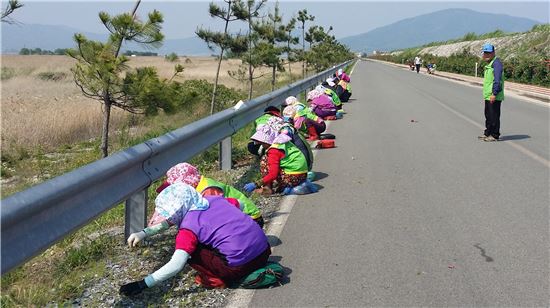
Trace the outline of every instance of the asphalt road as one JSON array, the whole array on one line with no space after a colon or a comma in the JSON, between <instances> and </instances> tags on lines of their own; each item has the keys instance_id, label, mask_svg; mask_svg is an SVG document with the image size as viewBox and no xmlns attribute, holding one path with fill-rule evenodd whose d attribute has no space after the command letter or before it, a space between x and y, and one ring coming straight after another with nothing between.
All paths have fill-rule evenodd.
<instances>
[{"instance_id":1,"label":"asphalt road","mask_svg":"<svg viewBox=\"0 0 550 308\"><path fill-rule=\"evenodd\" d=\"M280 287L256 291L249 304L253 307L462 306L549 306L549 108L509 97L503 102L501 121L502 141L490 143L476 140L484 123L481 89L373 62L359 62L352 76L353 101L345 105L346 118L331 123L329 131L337 136L337 148L321 150L317 154L314 168L323 178L316 182L323 187L318 193L298 197L280 237L280 244L274 248L274 258L287 268L288 281Z\"/></svg>"}]
</instances>

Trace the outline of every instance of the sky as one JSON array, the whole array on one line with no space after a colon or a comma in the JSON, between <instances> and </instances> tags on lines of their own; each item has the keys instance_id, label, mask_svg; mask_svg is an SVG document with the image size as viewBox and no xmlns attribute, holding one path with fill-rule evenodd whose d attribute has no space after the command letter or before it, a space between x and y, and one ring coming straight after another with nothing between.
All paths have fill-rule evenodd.
<instances>
[{"instance_id":1,"label":"sky","mask_svg":"<svg viewBox=\"0 0 550 308\"><path fill-rule=\"evenodd\" d=\"M285 22L300 10L307 9L308 13L315 16L314 24L326 27L333 26L333 35L338 38L364 33L376 28L387 25L400 20L449 8L466 8L481 12L495 13L528 18L544 23L549 23L549 0L532 2L506 1L433 1L387 1L383 2L367 1L295 1L283 0L278 3ZM69 1L19 0L24 6L10 15L21 24L63 25L78 29L83 32L106 33L105 29L99 20L98 13L102 10L114 15L132 10L136 1L87 1L75 0ZM172 39L192 37L198 26L215 30L222 30L222 20L211 18L208 13L209 1L190 1L142 0L137 15L143 17L155 8L164 15L163 31L167 39ZM233 31L243 26L236 23L233 27ZM1 6L5 7L7 0L1 0ZM273 6L275 1L269 0L268 5ZM216 1L223 6L224 2Z\"/></svg>"}]
</instances>

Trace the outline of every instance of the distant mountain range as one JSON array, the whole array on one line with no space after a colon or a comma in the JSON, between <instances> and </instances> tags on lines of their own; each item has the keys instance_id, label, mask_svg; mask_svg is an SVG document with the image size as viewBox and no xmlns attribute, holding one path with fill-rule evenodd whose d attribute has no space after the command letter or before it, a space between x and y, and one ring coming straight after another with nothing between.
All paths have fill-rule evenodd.
<instances>
[{"instance_id":1,"label":"distant mountain range","mask_svg":"<svg viewBox=\"0 0 550 308\"><path fill-rule=\"evenodd\" d=\"M76 45L73 39L74 33L82 33L89 39L93 40L106 41L108 34L102 34L83 32L77 29L65 26L29 24L18 25L2 24L2 44L1 53L17 53L23 48L30 48L28 49L40 48L44 50L54 50L58 48L74 48ZM158 53L162 55L168 54L174 52L180 55L209 55L213 53L207 46L205 42L197 37L192 37L181 39L166 39L161 47L157 49L146 49L133 43L125 44L121 50L149 51Z\"/></svg>"},{"instance_id":2,"label":"distant mountain range","mask_svg":"<svg viewBox=\"0 0 550 308\"><path fill-rule=\"evenodd\" d=\"M443 41L458 38L469 32L480 34L491 32L498 29L508 32L522 32L530 29L539 22L530 19L498 14L482 13L466 9L449 9L402 20L364 33L339 39L339 41L349 46L351 50L359 52L372 52L373 50L388 51L404 48L417 46L436 41ZM108 38L106 34L86 33L74 28L63 26L41 25L32 24L24 25L16 25L2 24L1 53L17 53L24 47L31 49L39 48L53 51L58 48L69 48L76 47L72 37L76 33L82 33L89 39L104 41ZM145 50L141 47L133 44L124 45L122 50L152 51L162 55L174 52L180 55L209 55L213 53L200 38L195 37L180 39L167 39L159 49Z\"/></svg>"},{"instance_id":3,"label":"distant mountain range","mask_svg":"<svg viewBox=\"0 0 550 308\"><path fill-rule=\"evenodd\" d=\"M362 34L341 38L340 42L348 46L351 50L356 52L389 51L405 48L420 46L435 41L444 41L459 38L470 32L481 34L492 32L499 29L505 32L523 32L529 30L536 24L541 24L534 20L506 15L486 13L482 13L467 9L447 9L402 20L386 26L380 27Z\"/></svg>"}]
</instances>

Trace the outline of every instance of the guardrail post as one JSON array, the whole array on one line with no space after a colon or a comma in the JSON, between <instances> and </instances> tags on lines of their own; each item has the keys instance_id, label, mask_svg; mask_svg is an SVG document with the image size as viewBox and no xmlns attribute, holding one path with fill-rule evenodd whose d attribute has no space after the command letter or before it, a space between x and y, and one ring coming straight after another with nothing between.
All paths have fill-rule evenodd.
<instances>
[{"instance_id":1,"label":"guardrail post","mask_svg":"<svg viewBox=\"0 0 550 308\"><path fill-rule=\"evenodd\" d=\"M125 202L125 235L124 240L126 241L130 234L136 232L143 230L146 226L147 220L147 210L148 188L145 189L134 194Z\"/></svg>"},{"instance_id":2,"label":"guardrail post","mask_svg":"<svg viewBox=\"0 0 550 308\"><path fill-rule=\"evenodd\" d=\"M232 166L232 145L231 136L229 136L221 141L220 144L219 156L220 168L222 170L231 170Z\"/></svg>"}]
</instances>

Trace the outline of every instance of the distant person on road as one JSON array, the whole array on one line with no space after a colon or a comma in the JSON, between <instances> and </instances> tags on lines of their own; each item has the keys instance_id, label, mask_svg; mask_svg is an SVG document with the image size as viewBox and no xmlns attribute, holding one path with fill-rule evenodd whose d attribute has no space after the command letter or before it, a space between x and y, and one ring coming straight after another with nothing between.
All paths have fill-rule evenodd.
<instances>
[{"instance_id":1,"label":"distant person on road","mask_svg":"<svg viewBox=\"0 0 550 308\"><path fill-rule=\"evenodd\" d=\"M435 70L435 64L429 63L428 63L426 67L427 67L427 73L430 74L434 74Z\"/></svg>"},{"instance_id":2,"label":"distant person on road","mask_svg":"<svg viewBox=\"0 0 550 308\"><path fill-rule=\"evenodd\" d=\"M422 65L422 59L418 56L416 56L414 60L414 62L417 74L419 73L421 65Z\"/></svg>"},{"instance_id":3,"label":"distant person on road","mask_svg":"<svg viewBox=\"0 0 550 308\"><path fill-rule=\"evenodd\" d=\"M482 48L483 55L482 56L483 60L488 63L485 67L483 85L483 94L485 106L484 111L486 128L483 134L478 137L481 140L489 142L498 141L500 136L500 121L501 103L504 99L504 88L503 65L499 58L495 58L495 47L490 44L485 44Z\"/></svg>"}]
</instances>

